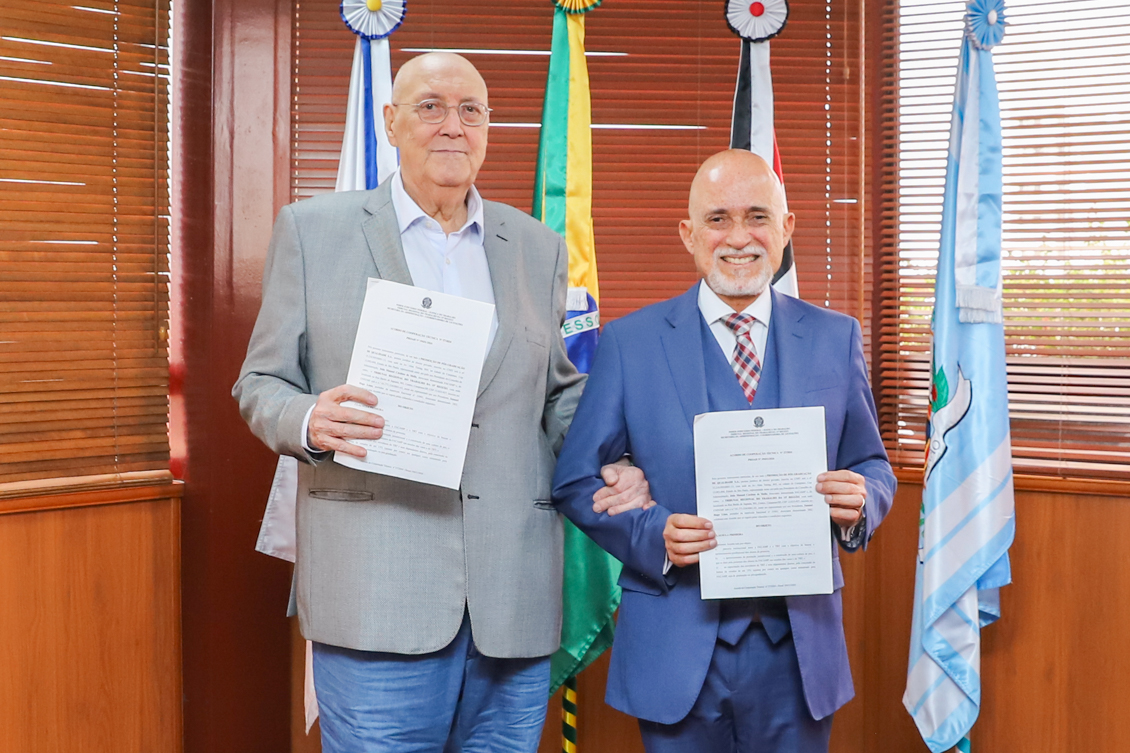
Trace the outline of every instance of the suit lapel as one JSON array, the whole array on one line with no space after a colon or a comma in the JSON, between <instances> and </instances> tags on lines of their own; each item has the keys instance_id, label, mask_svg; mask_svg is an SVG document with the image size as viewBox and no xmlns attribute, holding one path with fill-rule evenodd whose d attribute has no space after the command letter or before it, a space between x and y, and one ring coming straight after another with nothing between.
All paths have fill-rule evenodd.
<instances>
[{"instance_id":1,"label":"suit lapel","mask_svg":"<svg viewBox=\"0 0 1130 753\"><path fill-rule=\"evenodd\" d=\"M495 300L498 329L484 364L477 395L481 396L496 374L513 339L516 329L521 325L518 319L518 295L516 271L519 265L517 250L508 238L509 233L506 224L496 213L492 202L484 201L484 249L490 274Z\"/></svg>"},{"instance_id":2,"label":"suit lapel","mask_svg":"<svg viewBox=\"0 0 1130 753\"><path fill-rule=\"evenodd\" d=\"M710 411L705 369L701 320L697 303L698 283L677 299L667 318L670 328L662 331L660 338L671 374L688 424L693 429L694 416Z\"/></svg>"},{"instance_id":3,"label":"suit lapel","mask_svg":"<svg viewBox=\"0 0 1130 753\"><path fill-rule=\"evenodd\" d=\"M804 321L806 313L796 300L772 290L773 310L770 322L770 331L766 350L770 357L767 371L771 371L771 389L775 389L777 399L772 403L768 403L761 407L801 407L808 382L809 369L805 365L811 363L813 354L807 354L806 350L811 347L811 338Z\"/></svg>"},{"instance_id":4,"label":"suit lapel","mask_svg":"<svg viewBox=\"0 0 1130 753\"><path fill-rule=\"evenodd\" d=\"M409 285L413 283L404 255L398 223L391 197L391 180L387 180L371 192L363 208L369 215L362 221L362 228L377 270L378 278Z\"/></svg>"}]
</instances>

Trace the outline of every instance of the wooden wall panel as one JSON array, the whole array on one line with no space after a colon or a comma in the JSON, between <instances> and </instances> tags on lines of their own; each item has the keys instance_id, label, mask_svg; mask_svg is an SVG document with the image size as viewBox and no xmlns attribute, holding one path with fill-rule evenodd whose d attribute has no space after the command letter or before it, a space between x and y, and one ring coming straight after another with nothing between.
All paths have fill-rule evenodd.
<instances>
[{"instance_id":1,"label":"wooden wall panel","mask_svg":"<svg viewBox=\"0 0 1130 753\"><path fill-rule=\"evenodd\" d=\"M1130 558L1125 557L1125 532L1130 530L1130 506L1122 496L1053 492L1017 491L1017 537L1010 553L1014 582L1002 591L1002 619L983 631L983 706L972 736L974 750L1037 753L1125 750L1130 733L1125 687L1130 671L1130 647L1124 639L1130 620ZM895 507L868 557L867 621L876 641L868 644L864 688L866 750L926 752L909 716L901 705L909 643L920 485L903 483Z\"/></svg>"},{"instance_id":2,"label":"wooden wall panel","mask_svg":"<svg viewBox=\"0 0 1130 753\"><path fill-rule=\"evenodd\" d=\"M274 215L288 199L290 0L185 0L175 3L173 238L174 258L172 369L183 395L174 398L175 467L186 480L183 533L185 750L191 753L278 753L289 748L289 627L285 616L291 565L253 551L276 459L247 429L231 396L258 308L261 276Z\"/></svg>"},{"instance_id":3,"label":"wooden wall panel","mask_svg":"<svg viewBox=\"0 0 1130 753\"><path fill-rule=\"evenodd\" d=\"M179 499L169 497L165 497L98 506L64 507L0 515L0 750L33 753L176 753L181 750L180 575Z\"/></svg>"},{"instance_id":4,"label":"wooden wall panel","mask_svg":"<svg viewBox=\"0 0 1130 753\"><path fill-rule=\"evenodd\" d=\"M906 675L914 584L914 565L917 555L917 528L921 486L900 482L893 507L881 526L867 552L867 580L863 601L867 639L864 646L863 661L854 665L856 672L857 703L862 702L864 719L862 751L896 751L900 753L918 753L927 751L901 701Z\"/></svg>"}]
</instances>

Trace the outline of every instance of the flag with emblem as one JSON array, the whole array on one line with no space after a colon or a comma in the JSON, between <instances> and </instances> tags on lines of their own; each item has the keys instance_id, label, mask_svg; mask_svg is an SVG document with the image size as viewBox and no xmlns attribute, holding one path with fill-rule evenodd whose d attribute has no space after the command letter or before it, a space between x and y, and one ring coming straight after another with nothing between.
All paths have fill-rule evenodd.
<instances>
[{"instance_id":1,"label":"flag with emblem","mask_svg":"<svg viewBox=\"0 0 1130 753\"><path fill-rule=\"evenodd\" d=\"M784 176L775 134L773 89L770 66L770 39L778 35L785 27L789 13L787 0L761 0L751 3L744 0L725 0L727 22L731 30L742 39L739 68L734 98L730 147L752 151L772 166L783 186ZM784 248L781 265L771 282L777 291L795 297L799 295L792 240Z\"/></svg>"},{"instance_id":2,"label":"flag with emblem","mask_svg":"<svg viewBox=\"0 0 1130 753\"><path fill-rule=\"evenodd\" d=\"M557 0L554 16L550 59L543 110L532 214L565 238L569 259L569 285L566 317L562 330L570 359L582 373L588 371L595 351L599 325L599 294L592 217L592 158L590 93L584 47L585 13L600 5L598 0ZM562 642L551 663L551 692L563 685L563 750L570 753L576 750L576 675L611 645L614 629L613 616L621 598L617 582L621 564L597 546L589 537L565 520L565 555Z\"/></svg>"},{"instance_id":3,"label":"flag with emblem","mask_svg":"<svg viewBox=\"0 0 1130 753\"><path fill-rule=\"evenodd\" d=\"M968 735L979 714L981 699L980 654L982 629L1000 617L999 588L1011 582L1008 554L1015 528L1003 317L1001 249L1002 227L1002 155L1000 115L991 48L1004 37L1003 0L972 0L967 7L951 123L932 324L932 382L928 419L928 444L921 510L911 643L904 703L931 752L940 753L956 746L967 753L971 746Z\"/></svg>"}]
</instances>

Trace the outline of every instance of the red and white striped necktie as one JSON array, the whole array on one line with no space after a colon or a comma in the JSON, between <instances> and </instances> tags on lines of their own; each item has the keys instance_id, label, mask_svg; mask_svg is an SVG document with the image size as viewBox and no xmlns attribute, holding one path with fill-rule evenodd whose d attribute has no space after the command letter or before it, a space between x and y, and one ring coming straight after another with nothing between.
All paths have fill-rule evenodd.
<instances>
[{"instance_id":1,"label":"red and white striped necktie","mask_svg":"<svg viewBox=\"0 0 1130 753\"><path fill-rule=\"evenodd\" d=\"M751 404L756 393L761 373L761 364L758 358L751 336L751 330L756 320L753 315L742 313L737 313L727 316L724 320L724 324L736 335L736 343L731 362L732 367L748 400Z\"/></svg>"}]
</instances>

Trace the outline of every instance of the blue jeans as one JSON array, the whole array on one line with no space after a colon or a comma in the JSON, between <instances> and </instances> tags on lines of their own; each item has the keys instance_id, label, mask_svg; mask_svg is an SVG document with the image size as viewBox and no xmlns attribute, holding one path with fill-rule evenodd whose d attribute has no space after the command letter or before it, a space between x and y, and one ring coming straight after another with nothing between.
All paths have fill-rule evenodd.
<instances>
[{"instance_id":1,"label":"blue jeans","mask_svg":"<svg viewBox=\"0 0 1130 753\"><path fill-rule=\"evenodd\" d=\"M399 753L403 752L456 753L536 753L548 703L549 658L500 659L483 656L474 646L467 616L451 644L434 654L410 655L361 651L313 643L314 682L318 699L323 753Z\"/></svg>"}]
</instances>

